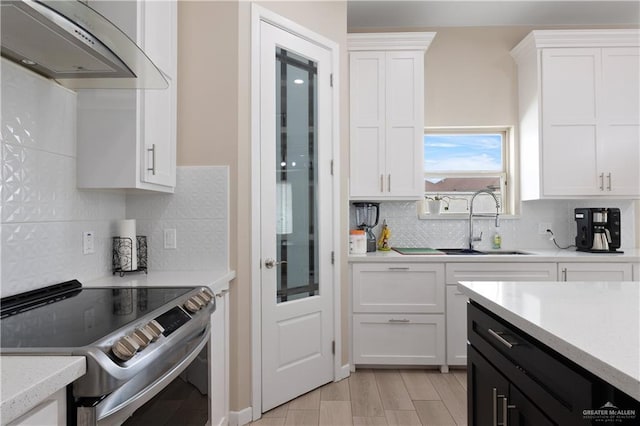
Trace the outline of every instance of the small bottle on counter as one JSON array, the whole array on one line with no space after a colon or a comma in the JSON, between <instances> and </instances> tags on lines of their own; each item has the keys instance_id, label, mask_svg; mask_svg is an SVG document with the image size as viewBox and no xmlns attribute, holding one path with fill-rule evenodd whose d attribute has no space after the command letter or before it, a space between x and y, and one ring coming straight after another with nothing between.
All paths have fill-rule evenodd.
<instances>
[{"instance_id":1,"label":"small bottle on counter","mask_svg":"<svg viewBox=\"0 0 640 426\"><path fill-rule=\"evenodd\" d=\"M500 234L496 232L493 237L492 244L492 248L495 249L500 249L501 247L502 239Z\"/></svg>"},{"instance_id":2,"label":"small bottle on counter","mask_svg":"<svg viewBox=\"0 0 640 426\"><path fill-rule=\"evenodd\" d=\"M350 254L367 254L367 244L366 235L364 230L350 230L349 250Z\"/></svg>"}]
</instances>

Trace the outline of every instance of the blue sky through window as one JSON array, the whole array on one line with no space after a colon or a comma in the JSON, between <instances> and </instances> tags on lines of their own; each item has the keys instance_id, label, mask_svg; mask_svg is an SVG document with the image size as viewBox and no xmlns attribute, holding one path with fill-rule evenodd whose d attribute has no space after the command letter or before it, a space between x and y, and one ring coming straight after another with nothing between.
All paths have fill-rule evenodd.
<instances>
[{"instance_id":1,"label":"blue sky through window","mask_svg":"<svg viewBox=\"0 0 640 426\"><path fill-rule=\"evenodd\" d=\"M483 171L503 171L502 150L502 134L424 134L424 168L426 172Z\"/></svg>"}]
</instances>

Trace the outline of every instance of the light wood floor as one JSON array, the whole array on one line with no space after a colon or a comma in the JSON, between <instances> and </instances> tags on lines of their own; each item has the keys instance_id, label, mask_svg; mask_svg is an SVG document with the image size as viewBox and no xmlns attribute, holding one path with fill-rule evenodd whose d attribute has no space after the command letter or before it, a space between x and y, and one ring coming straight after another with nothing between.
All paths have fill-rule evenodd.
<instances>
[{"instance_id":1,"label":"light wood floor","mask_svg":"<svg viewBox=\"0 0 640 426\"><path fill-rule=\"evenodd\" d=\"M466 370L453 370L447 374L442 374L437 370L373 370L359 369L348 378L336 383L330 383L268 412L258 421L251 424L263 426L342 426L357 425L377 426L382 425L399 426L427 425L432 426L467 425Z\"/></svg>"}]
</instances>

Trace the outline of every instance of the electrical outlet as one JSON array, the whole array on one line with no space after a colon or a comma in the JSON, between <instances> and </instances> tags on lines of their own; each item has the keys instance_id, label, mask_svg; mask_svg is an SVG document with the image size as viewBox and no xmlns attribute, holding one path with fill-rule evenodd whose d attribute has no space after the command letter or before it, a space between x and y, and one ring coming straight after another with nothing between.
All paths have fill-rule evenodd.
<instances>
[{"instance_id":1,"label":"electrical outlet","mask_svg":"<svg viewBox=\"0 0 640 426\"><path fill-rule=\"evenodd\" d=\"M86 231L84 232L83 233L83 255L94 254L95 252L94 231Z\"/></svg>"},{"instance_id":2,"label":"electrical outlet","mask_svg":"<svg viewBox=\"0 0 640 426\"><path fill-rule=\"evenodd\" d=\"M538 234L541 235L547 235L547 229L551 229L552 228L552 224L551 223L543 222L538 224Z\"/></svg>"},{"instance_id":3,"label":"electrical outlet","mask_svg":"<svg viewBox=\"0 0 640 426\"><path fill-rule=\"evenodd\" d=\"M177 247L176 229L174 228L172 229L165 229L164 232L164 249L176 249Z\"/></svg>"}]
</instances>

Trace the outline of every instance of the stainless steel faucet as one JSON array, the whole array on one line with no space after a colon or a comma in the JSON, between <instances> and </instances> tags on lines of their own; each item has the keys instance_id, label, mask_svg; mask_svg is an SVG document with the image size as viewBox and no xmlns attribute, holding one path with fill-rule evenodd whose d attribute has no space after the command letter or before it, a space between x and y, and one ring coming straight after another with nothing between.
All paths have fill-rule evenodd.
<instances>
[{"instance_id":1,"label":"stainless steel faucet","mask_svg":"<svg viewBox=\"0 0 640 426\"><path fill-rule=\"evenodd\" d=\"M495 217L495 226L499 228L499 207L500 209L499 201L495 195L492 191L483 189L478 191L473 194L470 201L469 226L469 250L473 250L473 243L482 240L482 231L479 237L475 237L473 231L473 217ZM473 209L474 201L477 195L484 193L492 196L496 203L496 211L495 215L491 214L474 214Z\"/></svg>"}]
</instances>

